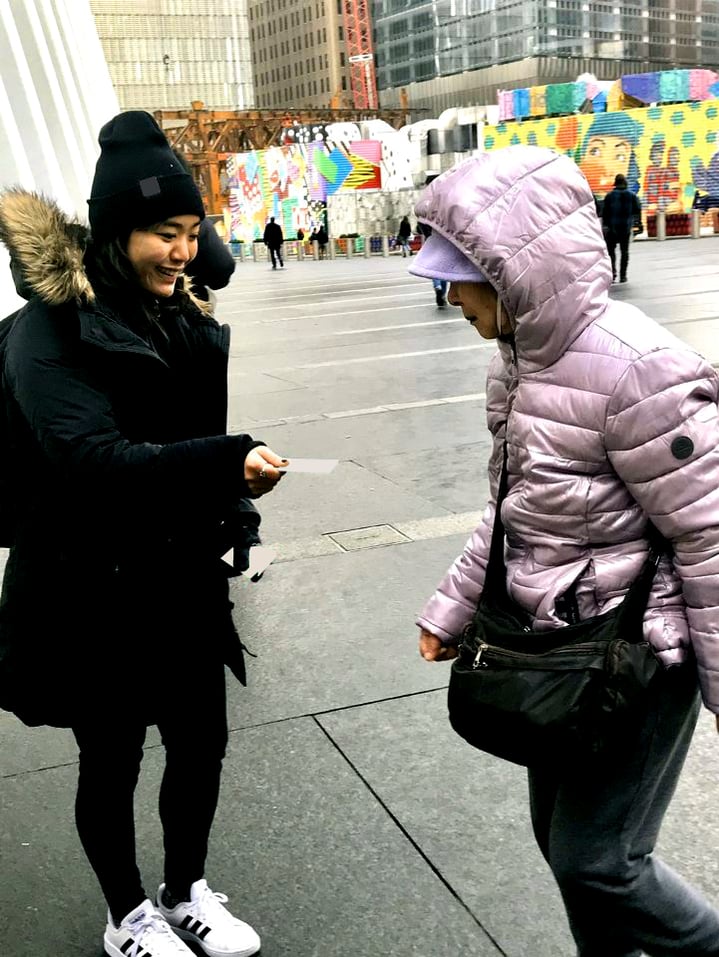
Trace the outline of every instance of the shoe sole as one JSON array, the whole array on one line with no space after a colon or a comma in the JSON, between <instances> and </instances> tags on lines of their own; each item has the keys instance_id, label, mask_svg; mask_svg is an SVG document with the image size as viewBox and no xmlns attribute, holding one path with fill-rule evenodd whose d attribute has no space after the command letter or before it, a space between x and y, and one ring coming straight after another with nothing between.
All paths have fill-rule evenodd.
<instances>
[{"instance_id":1,"label":"shoe sole","mask_svg":"<svg viewBox=\"0 0 719 957\"><path fill-rule=\"evenodd\" d=\"M260 953L261 945L254 949L245 949L238 951L231 952L214 950L191 933L180 928L170 925L174 933L182 939L188 945L192 944L208 957L254 957ZM119 954L119 957L125 957L125 954Z\"/></svg>"}]
</instances>

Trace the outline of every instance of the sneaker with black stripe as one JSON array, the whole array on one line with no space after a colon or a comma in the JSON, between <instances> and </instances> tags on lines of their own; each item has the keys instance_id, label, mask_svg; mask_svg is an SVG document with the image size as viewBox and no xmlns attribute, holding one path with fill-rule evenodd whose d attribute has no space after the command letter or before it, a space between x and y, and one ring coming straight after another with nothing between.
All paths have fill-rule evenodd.
<instances>
[{"instance_id":1,"label":"sneaker with black stripe","mask_svg":"<svg viewBox=\"0 0 719 957\"><path fill-rule=\"evenodd\" d=\"M145 900L122 920L118 928L109 914L104 939L105 953L110 957L194 957L191 950L176 936L166 919L149 900Z\"/></svg>"},{"instance_id":2,"label":"sneaker with black stripe","mask_svg":"<svg viewBox=\"0 0 719 957\"><path fill-rule=\"evenodd\" d=\"M228 899L224 894L214 893L204 879L191 884L190 900L169 908L163 904L164 884L160 885L157 897L157 907L177 935L184 940L196 945L209 957L249 957L258 953L261 945L260 937L250 925L234 917L224 905Z\"/></svg>"}]
</instances>

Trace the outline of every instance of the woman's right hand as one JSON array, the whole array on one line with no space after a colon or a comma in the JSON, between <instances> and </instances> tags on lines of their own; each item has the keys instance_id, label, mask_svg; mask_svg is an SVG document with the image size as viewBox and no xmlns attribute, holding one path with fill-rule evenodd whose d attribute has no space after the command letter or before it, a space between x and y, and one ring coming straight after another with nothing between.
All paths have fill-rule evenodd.
<instances>
[{"instance_id":1,"label":"woman's right hand","mask_svg":"<svg viewBox=\"0 0 719 957\"><path fill-rule=\"evenodd\" d=\"M458 649L456 644L445 644L436 636L421 628L419 642L419 650L421 655L425 660L432 661L445 661L458 657Z\"/></svg>"},{"instance_id":2,"label":"woman's right hand","mask_svg":"<svg viewBox=\"0 0 719 957\"><path fill-rule=\"evenodd\" d=\"M253 497L260 497L273 489L281 479L284 473L279 471L277 467L283 467L288 464L288 460L280 457L266 446L257 446L249 452L245 459L244 466L244 478Z\"/></svg>"}]
</instances>

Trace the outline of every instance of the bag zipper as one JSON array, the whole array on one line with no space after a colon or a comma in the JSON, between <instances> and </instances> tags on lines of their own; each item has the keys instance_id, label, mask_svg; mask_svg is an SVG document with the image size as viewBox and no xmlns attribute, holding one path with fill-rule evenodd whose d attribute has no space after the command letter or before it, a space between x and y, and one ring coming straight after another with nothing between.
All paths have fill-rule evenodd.
<instances>
[{"instance_id":1,"label":"bag zipper","mask_svg":"<svg viewBox=\"0 0 719 957\"><path fill-rule=\"evenodd\" d=\"M488 663L482 659L487 650L499 657L519 659L533 658L538 661L545 656L584 653L589 654L595 653L604 645L609 645L611 641L599 641L580 643L564 647L560 647L533 655L493 646L485 642L480 643L471 666L473 670L489 667Z\"/></svg>"}]
</instances>

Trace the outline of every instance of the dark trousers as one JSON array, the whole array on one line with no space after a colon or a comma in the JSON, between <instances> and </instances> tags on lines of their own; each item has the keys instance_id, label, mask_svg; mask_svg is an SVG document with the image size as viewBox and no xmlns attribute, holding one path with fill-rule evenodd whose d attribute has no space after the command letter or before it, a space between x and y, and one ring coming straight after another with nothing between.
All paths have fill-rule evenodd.
<instances>
[{"instance_id":1,"label":"dark trousers","mask_svg":"<svg viewBox=\"0 0 719 957\"><path fill-rule=\"evenodd\" d=\"M270 254L273 268L276 268L276 260L280 261L279 262L280 266L283 266L283 263L281 251L281 247L274 247L270 246L269 249Z\"/></svg>"},{"instance_id":2,"label":"dark trousers","mask_svg":"<svg viewBox=\"0 0 719 957\"><path fill-rule=\"evenodd\" d=\"M547 769L531 769L529 779L532 820L536 840L560 887L579 957L639 957L643 953L656 957L717 957L719 953L719 913L702 896L653 854L658 832L674 790L689 747L699 708L694 667L667 670L657 682L648 715L628 737L628 744L606 760L561 776Z\"/></svg>"},{"instance_id":3,"label":"dark trousers","mask_svg":"<svg viewBox=\"0 0 719 957\"><path fill-rule=\"evenodd\" d=\"M620 280L626 280L629 257L629 248L631 233L627 232L618 233L611 230L606 231L606 243L611 262L613 276L615 279L617 274L616 267L616 248L618 244L620 248Z\"/></svg>"},{"instance_id":4,"label":"dark trousers","mask_svg":"<svg viewBox=\"0 0 719 957\"><path fill-rule=\"evenodd\" d=\"M157 724L165 750L166 760L159 798L159 809L164 837L164 880L175 895L185 897L191 884L203 877L209 836L218 801L221 771L228 738L224 665L219 660L202 666L188 664L189 680L173 680ZM147 725L132 720L133 696L153 694L152 683L169 680L160 675L149 681L138 677L138 687L122 701L108 701L106 713L72 729L80 749L79 778L76 802L76 825L82 845L100 884L113 918L117 923L147 897L137 865L134 816L134 793L139 776Z\"/></svg>"}]
</instances>

